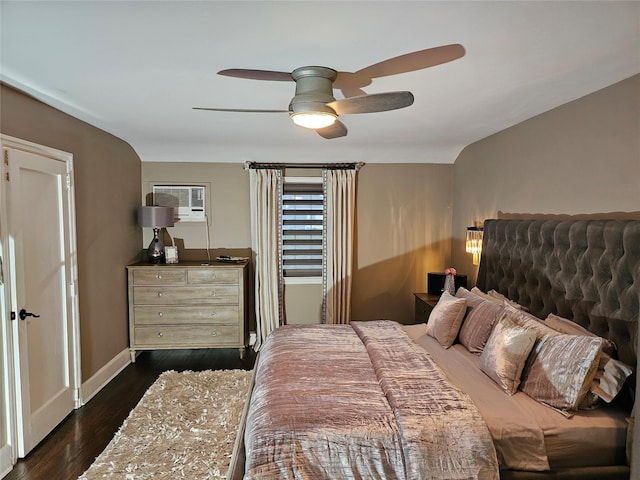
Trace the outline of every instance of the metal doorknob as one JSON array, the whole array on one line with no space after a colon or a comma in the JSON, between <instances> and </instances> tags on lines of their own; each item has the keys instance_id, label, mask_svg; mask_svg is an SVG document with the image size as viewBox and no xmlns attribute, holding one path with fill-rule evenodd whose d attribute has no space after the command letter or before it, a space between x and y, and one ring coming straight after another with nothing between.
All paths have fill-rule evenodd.
<instances>
[{"instance_id":1,"label":"metal doorknob","mask_svg":"<svg viewBox=\"0 0 640 480\"><path fill-rule=\"evenodd\" d=\"M19 311L19 316L20 320L25 320L27 317L31 317L38 318L41 316L30 312L27 312L24 308Z\"/></svg>"}]
</instances>

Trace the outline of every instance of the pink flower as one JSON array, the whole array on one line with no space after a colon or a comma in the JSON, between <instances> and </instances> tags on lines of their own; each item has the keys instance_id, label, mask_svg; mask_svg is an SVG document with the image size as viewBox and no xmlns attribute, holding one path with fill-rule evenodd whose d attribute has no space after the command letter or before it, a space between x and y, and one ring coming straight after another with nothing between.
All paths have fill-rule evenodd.
<instances>
[{"instance_id":1,"label":"pink flower","mask_svg":"<svg viewBox=\"0 0 640 480\"><path fill-rule=\"evenodd\" d=\"M450 274L455 276L457 273L456 269L452 267L449 267L445 269L444 272L445 275L449 275Z\"/></svg>"}]
</instances>

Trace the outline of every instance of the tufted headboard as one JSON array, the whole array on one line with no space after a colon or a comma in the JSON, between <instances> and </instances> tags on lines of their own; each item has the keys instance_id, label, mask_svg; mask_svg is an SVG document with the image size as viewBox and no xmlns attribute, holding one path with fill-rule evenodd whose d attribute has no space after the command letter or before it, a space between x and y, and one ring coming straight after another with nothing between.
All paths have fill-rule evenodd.
<instances>
[{"instance_id":1,"label":"tufted headboard","mask_svg":"<svg viewBox=\"0 0 640 480\"><path fill-rule=\"evenodd\" d=\"M485 220L483 246L477 282L477 286L484 291L494 289L528 308L531 313L544 320L550 312L570 319L602 337L608 338L617 345L619 359L635 368L637 359L637 340L640 298L640 220Z\"/></svg>"}]
</instances>

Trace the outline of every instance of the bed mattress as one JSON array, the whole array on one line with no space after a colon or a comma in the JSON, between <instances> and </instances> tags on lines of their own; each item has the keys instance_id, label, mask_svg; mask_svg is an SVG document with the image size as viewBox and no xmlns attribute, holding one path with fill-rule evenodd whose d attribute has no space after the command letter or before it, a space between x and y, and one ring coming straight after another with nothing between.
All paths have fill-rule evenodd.
<instances>
[{"instance_id":1,"label":"bed mattress","mask_svg":"<svg viewBox=\"0 0 640 480\"><path fill-rule=\"evenodd\" d=\"M470 353L463 345L456 344L445 351L434 338L422 334L414 340L429 353L451 382L470 396L481 413L493 437L501 469L526 470L540 470L564 468L577 466L586 467L626 464L626 443L627 425L625 412L614 407L604 406L594 410L582 410L568 418L553 409L535 401L519 390L511 397L479 369L479 356Z\"/></svg>"}]
</instances>

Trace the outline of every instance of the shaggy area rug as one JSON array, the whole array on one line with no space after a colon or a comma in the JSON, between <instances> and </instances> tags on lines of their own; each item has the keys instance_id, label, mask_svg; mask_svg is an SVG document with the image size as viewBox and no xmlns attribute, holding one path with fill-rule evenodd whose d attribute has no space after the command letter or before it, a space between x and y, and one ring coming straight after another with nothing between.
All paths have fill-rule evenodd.
<instances>
[{"instance_id":1,"label":"shaggy area rug","mask_svg":"<svg viewBox=\"0 0 640 480\"><path fill-rule=\"evenodd\" d=\"M79 480L110 479L123 479L130 480L182 478L192 480L225 478L229 467L237 429L239 424L252 373L244 370L220 370L222 371L181 372L165 371L147 391L106 448Z\"/></svg>"}]
</instances>

